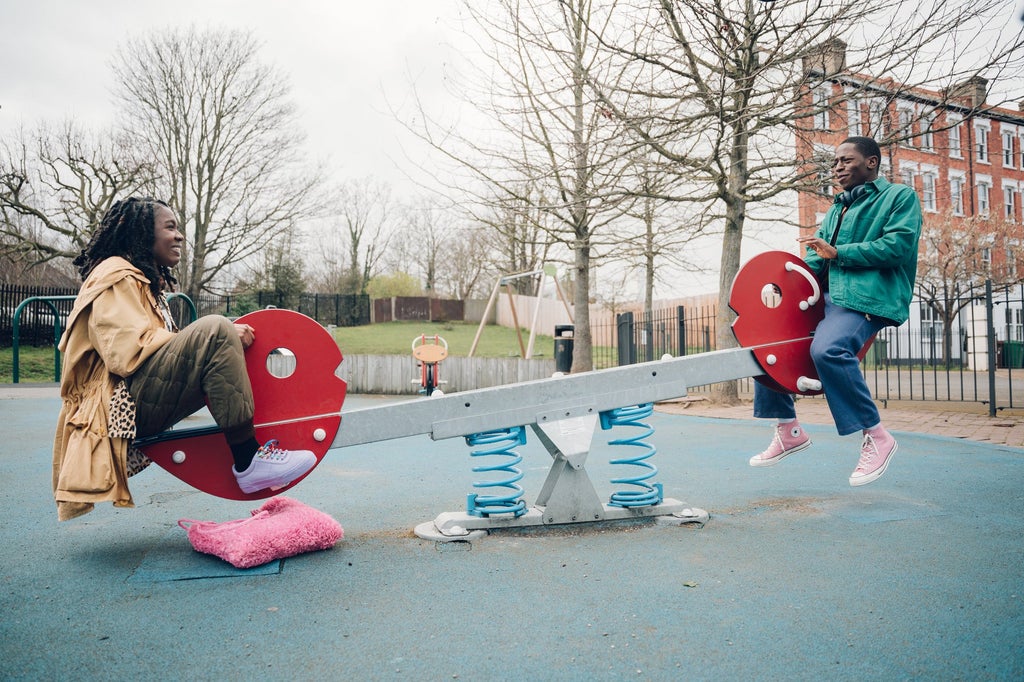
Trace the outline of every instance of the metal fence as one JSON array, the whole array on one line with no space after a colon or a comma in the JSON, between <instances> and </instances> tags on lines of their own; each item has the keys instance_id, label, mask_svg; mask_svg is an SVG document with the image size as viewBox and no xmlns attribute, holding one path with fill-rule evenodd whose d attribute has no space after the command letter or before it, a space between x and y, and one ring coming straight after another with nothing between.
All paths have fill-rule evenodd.
<instances>
[{"instance_id":1,"label":"metal fence","mask_svg":"<svg viewBox=\"0 0 1024 682\"><path fill-rule=\"evenodd\" d=\"M948 328L925 300L913 299L910 320L899 327L882 329L861 365L876 400L904 400L975 402L989 405L992 413L998 409L1024 407L1024 283L993 292L990 285L971 288L963 295L944 304L957 313ZM716 350L715 329L716 305L659 309L650 313L625 313L617 315L614 325L596 325L592 330L595 368L600 368L658 359L667 354L677 356ZM753 380L740 381L740 394L753 393ZM711 387L695 387L693 393L707 392Z\"/></svg>"},{"instance_id":2,"label":"metal fence","mask_svg":"<svg viewBox=\"0 0 1024 682\"><path fill-rule=\"evenodd\" d=\"M251 311L272 306L296 310L316 320L322 325L343 327L370 324L370 300L368 295L355 295L304 293L290 297L274 292L254 292L240 295L220 295L202 294L191 300L177 293L169 299L169 305L176 322L181 328L198 316L216 314L237 317ZM0 285L0 347L11 347L13 343L13 321L16 310L23 301L32 298L74 297L79 290L71 288L48 288L7 285ZM44 302L34 302L24 308L19 319L19 344L27 346L46 346L53 344L54 326L54 308ZM71 309L73 300L52 300L60 316L59 324L63 325Z\"/></svg>"}]
</instances>

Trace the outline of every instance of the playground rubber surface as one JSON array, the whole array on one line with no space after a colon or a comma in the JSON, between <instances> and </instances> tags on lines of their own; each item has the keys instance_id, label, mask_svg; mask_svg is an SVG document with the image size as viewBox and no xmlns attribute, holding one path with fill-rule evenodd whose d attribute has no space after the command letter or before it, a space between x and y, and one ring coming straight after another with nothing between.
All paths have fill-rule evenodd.
<instances>
[{"instance_id":1,"label":"playground rubber surface","mask_svg":"<svg viewBox=\"0 0 1024 682\"><path fill-rule=\"evenodd\" d=\"M771 468L750 468L746 460L766 446L770 431L764 422L699 410L659 409L649 420L664 494L711 513L702 529L644 523L559 526L526 532L503 531L469 542L437 543L417 538L411 529L445 511L462 511L476 479L465 441L408 438L331 451L322 465L288 495L330 514L345 527L345 538L334 547L244 572L190 549L180 518L222 521L244 517L259 504L209 498L153 466L131 480L136 509L115 509L108 503L82 518L58 524L50 490L50 449L59 401L53 388L0 391L0 479L3 485L0 680L118 679L175 680L887 680L920 679L1010 680L1024 676L1024 450L1012 445L904 430L891 423L901 447L883 479L856 489L846 482L857 460L858 438L837 436L832 425L803 419L814 445ZM598 431L586 467L600 496L607 499L620 472L607 461L622 455L607 443L613 432ZM532 505L552 460L531 432L521 453L526 502ZM343 411L372 404L376 399L350 395Z\"/></svg>"}]
</instances>

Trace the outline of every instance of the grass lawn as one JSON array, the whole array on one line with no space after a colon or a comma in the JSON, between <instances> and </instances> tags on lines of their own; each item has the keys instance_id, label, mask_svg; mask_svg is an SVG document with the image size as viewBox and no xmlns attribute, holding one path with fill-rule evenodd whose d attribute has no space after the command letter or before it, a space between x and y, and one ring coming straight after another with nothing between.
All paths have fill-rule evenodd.
<instances>
[{"instance_id":1,"label":"grass lawn","mask_svg":"<svg viewBox=\"0 0 1024 682\"><path fill-rule=\"evenodd\" d=\"M388 354L411 354L412 342L421 335L433 336L439 334L448 344L449 356L467 357L479 327L477 323L452 322L448 323L416 322L399 321L354 327L337 328L333 332L343 354ZM515 330L497 325L487 325L482 331L474 357L519 357L521 353ZM553 356L554 337L539 334L535 337L533 358L549 358ZM523 348L529 344L529 330L522 330Z\"/></svg>"},{"instance_id":2,"label":"grass lawn","mask_svg":"<svg viewBox=\"0 0 1024 682\"><path fill-rule=\"evenodd\" d=\"M388 322L379 324L335 329L334 334L343 355L377 355L410 355L413 339L424 333L429 336L439 335L447 341L450 356L467 356L478 328L477 323ZM53 347L39 347L21 346L19 352L19 381L25 383L54 382ZM520 357L520 347L514 329L488 324L481 334L474 357ZM13 383L13 350L9 347L0 349L0 383ZM538 334L535 339L533 358L550 358L553 354L553 337ZM521 334L524 347L529 343L529 332L525 330Z\"/></svg>"}]
</instances>

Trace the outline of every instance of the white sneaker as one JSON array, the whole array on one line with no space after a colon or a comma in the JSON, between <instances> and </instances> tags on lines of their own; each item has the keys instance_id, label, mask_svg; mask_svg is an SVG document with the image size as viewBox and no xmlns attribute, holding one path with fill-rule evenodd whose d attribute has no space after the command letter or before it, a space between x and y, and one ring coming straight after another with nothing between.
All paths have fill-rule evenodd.
<instances>
[{"instance_id":1,"label":"white sneaker","mask_svg":"<svg viewBox=\"0 0 1024 682\"><path fill-rule=\"evenodd\" d=\"M307 450L296 450L292 451L281 449L277 440L273 439L261 446L255 455L249 467L243 473L231 468L241 490L249 494L268 488L275 490L285 487L311 470L318 463L315 454Z\"/></svg>"}]
</instances>

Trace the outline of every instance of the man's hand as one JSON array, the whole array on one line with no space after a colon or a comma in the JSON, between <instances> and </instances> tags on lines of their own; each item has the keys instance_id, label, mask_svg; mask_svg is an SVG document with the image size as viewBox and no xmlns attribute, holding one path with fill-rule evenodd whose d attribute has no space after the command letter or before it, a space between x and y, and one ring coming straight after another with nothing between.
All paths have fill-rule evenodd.
<instances>
[{"instance_id":1,"label":"man's hand","mask_svg":"<svg viewBox=\"0 0 1024 682\"><path fill-rule=\"evenodd\" d=\"M824 259L829 260L837 258L838 252L836 248L823 239L816 237L799 237L798 242L814 251L820 257Z\"/></svg>"},{"instance_id":2,"label":"man's hand","mask_svg":"<svg viewBox=\"0 0 1024 682\"><path fill-rule=\"evenodd\" d=\"M249 324L235 324L234 326L238 334L240 340L244 348L250 347L253 343L255 338L254 334L254 330Z\"/></svg>"}]
</instances>

